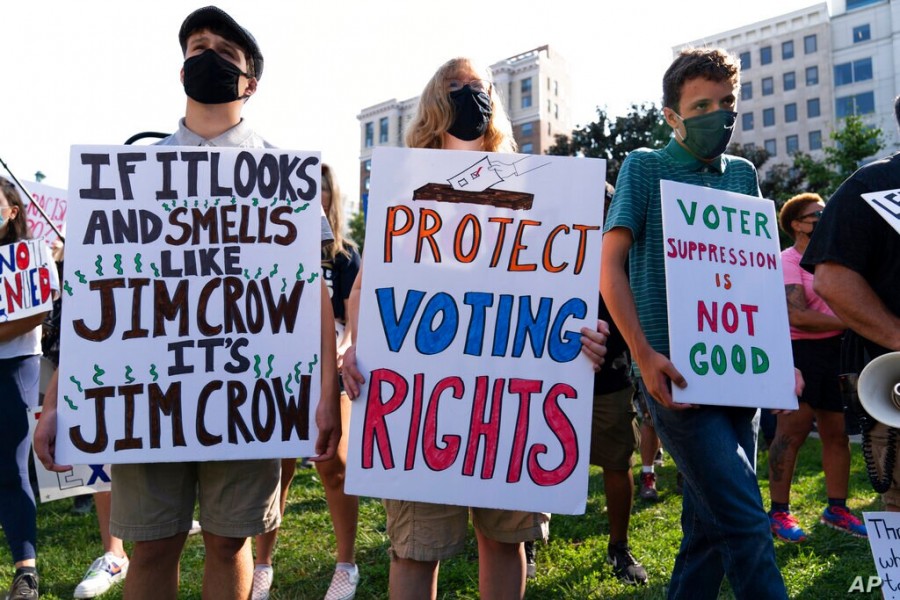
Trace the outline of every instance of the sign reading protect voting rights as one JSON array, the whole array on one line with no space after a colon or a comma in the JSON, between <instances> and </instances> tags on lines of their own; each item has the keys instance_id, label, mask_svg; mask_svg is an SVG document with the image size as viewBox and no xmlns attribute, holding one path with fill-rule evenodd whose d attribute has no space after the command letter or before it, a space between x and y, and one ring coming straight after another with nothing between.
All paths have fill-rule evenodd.
<instances>
[{"instance_id":1,"label":"sign reading protect voting rights","mask_svg":"<svg viewBox=\"0 0 900 600\"><path fill-rule=\"evenodd\" d=\"M680 403L791 409L797 409L797 399L794 393L794 373L776 218L772 201L735 193L668 181L661 181L663 228L671 360L689 384L684 390L673 385L673 400Z\"/></svg>"},{"instance_id":2,"label":"sign reading protect voting rights","mask_svg":"<svg viewBox=\"0 0 900 600\"><path fill-rule=\"evenodd\" d=\"M580 327L596 328L605 162L596 160L451 151L377 148L373 157L357 363L368 379L360 398L353 404L346 488L348 493L449 504L575 514L585 511L593 382L592 364L580 351Z\"/></svg>"},{"instance_id":3,"label":"sign reading protect voting rights","mask_svg":"<svg viewBox=\"0 0 900 600\"><path fill-rule=\"evenodd\" d=\"M314 454L315 428L313 416L320 389L320 202L319 197L320 161L317 154L280 150L162 147L75 147L71 153L66 272L62 285L64 301L57 448L59 463L90 464L293 457Z\"/></svg>"}]
</instances>

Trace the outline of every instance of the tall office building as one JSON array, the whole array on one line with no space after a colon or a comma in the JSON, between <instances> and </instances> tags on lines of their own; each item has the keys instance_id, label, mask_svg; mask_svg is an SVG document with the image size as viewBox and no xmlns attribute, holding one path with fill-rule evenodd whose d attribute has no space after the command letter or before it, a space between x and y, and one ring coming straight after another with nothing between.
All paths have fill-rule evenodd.
<instances>
[{"instance_id":1,"label":"tall office building","mask_svg":"<svg viewBox=\"0 0 900 600\"><path fill-rule=\"evenodd\" d=\"M513 133L522 154L543 154L555 141L554 135L571 132L572 127L569 103L570 83L565 59L545 45L498 61L490 66L494 84L494 91L502 101L513 126ZM360 123L360 196L364 207L367 201L372 151L377 146L402 147L405 129L418 107L418 96L402 101L392 99L364 108L357 117Z\"/></svg>"},{"instance_id":2,"label":"tall office building","mask_svg":"<svg viewBox=\"0 0 900 600\"><path fill-rule=\"evenodd\" d=\"M900 39L895 40L900 22L900 0L832 0L833 13L829 16L827 3L823 3L677 46L675 52L686 47L711 46L724 47L740 58L742 69L738 119L733 142L765 148L772 157L768 164L790 161L790 155L798 150L817 155L830 141L830 133L846 115L859 115L869 124L882 128L887 151L900 150L900 140L892 109L900 78L900 64L895 64L894 56L900 56Z\"/></svg>"}]
</instances>

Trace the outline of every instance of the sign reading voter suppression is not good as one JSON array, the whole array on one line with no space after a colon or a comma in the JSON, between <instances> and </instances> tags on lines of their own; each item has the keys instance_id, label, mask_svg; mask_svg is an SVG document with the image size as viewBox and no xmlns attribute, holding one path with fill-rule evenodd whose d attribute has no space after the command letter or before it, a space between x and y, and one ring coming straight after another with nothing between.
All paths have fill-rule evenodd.
<instances>
[{"instance_id":1,"label":"sign reading voter suppression is not good","mask_svg":"<svg viewBox=\"0 0 900 600\"><path fill-rule=\"evenodd\" d=\"M662 180L662 211L671 360L689 384L684 390L673 385L673 400L678 403L797 409L797 400L794 391L794 372L774 204L768 200L702 187Z\"/></svg>"},{"instance_id":2,"label":"sign reading voter suppression is not good","mask_svg":"<svg viewBox=\"0 0 900 600\"><path fill-rule=\"evenodd\" d=\"M357 359L368 380L360 399L353 403L346 489L348 493L449 504L576 514L585 511L593 380L592 363L580 353L580 327L596 328L605 162L595 160L450 151L376 148L373 160Z\"/></svg>"},{"instance_id":3,"label":"sign reading voter suppression is not good","mask_svg":"<svg viewBox=\"0 0 900 600\"><path fill-rule=\"evenodd\" d=\"M64 300L57 450L59 463L86 464L292 457L314 454L315 426L313 416L320 389L320 168L319 155L281 150L160 147L74 147L71 154L66 272L62 287Z\"/></svg>"}]
</instances>

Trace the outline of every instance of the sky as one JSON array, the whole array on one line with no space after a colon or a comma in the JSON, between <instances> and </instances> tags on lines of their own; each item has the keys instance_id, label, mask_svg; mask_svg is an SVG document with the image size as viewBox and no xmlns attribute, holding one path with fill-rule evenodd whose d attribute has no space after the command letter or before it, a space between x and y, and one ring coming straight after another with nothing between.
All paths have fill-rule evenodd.
<instances>
[{"instance_id":1,"label":"sky","mask_svg":"<svg viewBox=\"0 0 900 600\"><path fill-rule=\"evenodd\" d=\"M255 35L265 58L265 70L256 93L242 112L254 129L274 145L295 150L317 150L334 169L345 194L354 195L358 189L360 127L357 118L360 109L393 98L404 99L418 95L437 67L453 56L468 56L483 65L547 44L566 59L572 80L571 105L574 125L592 122L598 105L620 115L632 102L659 101L662 75L671 60L673 46L817 4L812 0L763 0L723 3L696 0L594 1L513 2L509 0L438 2L415 0L246 1L220 0L217 4ZM20 179L31 180L38 169L47 175L46 184L67 189L69 151L72 144L120 144L137 131L173 132L184 113L185 97L178 76L184 59L176 37L183 18L204 4L170 0L147 2L96 0L10 0L0 10L4 26L0 38L0 50L6 59L0 114L0 156Z\"/></svg>"}]
</instances>

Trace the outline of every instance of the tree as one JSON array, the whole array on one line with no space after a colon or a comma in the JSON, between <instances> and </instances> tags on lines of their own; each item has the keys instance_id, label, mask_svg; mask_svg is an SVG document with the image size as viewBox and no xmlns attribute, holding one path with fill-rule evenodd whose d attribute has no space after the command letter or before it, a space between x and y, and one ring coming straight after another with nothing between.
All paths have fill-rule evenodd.
<instances>
[{"instance_id":1,"label":"tree","mask_svg":"<svg viewBox=\"0 0 900 600\"><path fill-rule=\"evenodd\" d=\"M842 128L831 131L830 138L834 144L824 147L824 159L817 159L806 153L794 153L792 167L771 168L763 182L767 184L772 194L766 196L781 202L798 193L808 191L817 193L826 199L868 158L876 154L883 148L882 133L879 128L866 125L859 116L850 116L842 121Z\"/></svg>"},{"instance_id":2,"label":"tree","mask_svg":"<svg viewBox=\"0 0 900 600\"><path fill-rule=\"evenodd\" d=\"M646 147L656 148L664 145L668 142L670 130L663 117L662 110L652 103L631 104L626 116L611 118L605 109L597 107L597 120L572 131L571 136L556 135L556 144L548 150L548 154L573 156L579 155L607 159L607 179L610 183L615 184L621 165L628 153L639 148Z\"/></svg>"},{"instance_id":3,"label":"tree","mask_svg":"<svg viewBox=\"0 0 900 600\"><path fill-rule=\"evenodd\" d=\"M358 210L351 218L348 224L349 228L350 237L357 245L360 253L362 256L365 239L365 216L362 210Z\"/></svg>"},{"instance_id":4,"label":"tree","mask_svg":"<svg viewBox=\"0 0 900 600\"><path fill-rule=\"evenodd\" d=\"M755 167L759 171L770 157L769 153L764 148L753 145L742 146L736 143L733 143L727 147L726 153L732 155L744 158L750 161Z\"/></svg>"}]
</instances>

